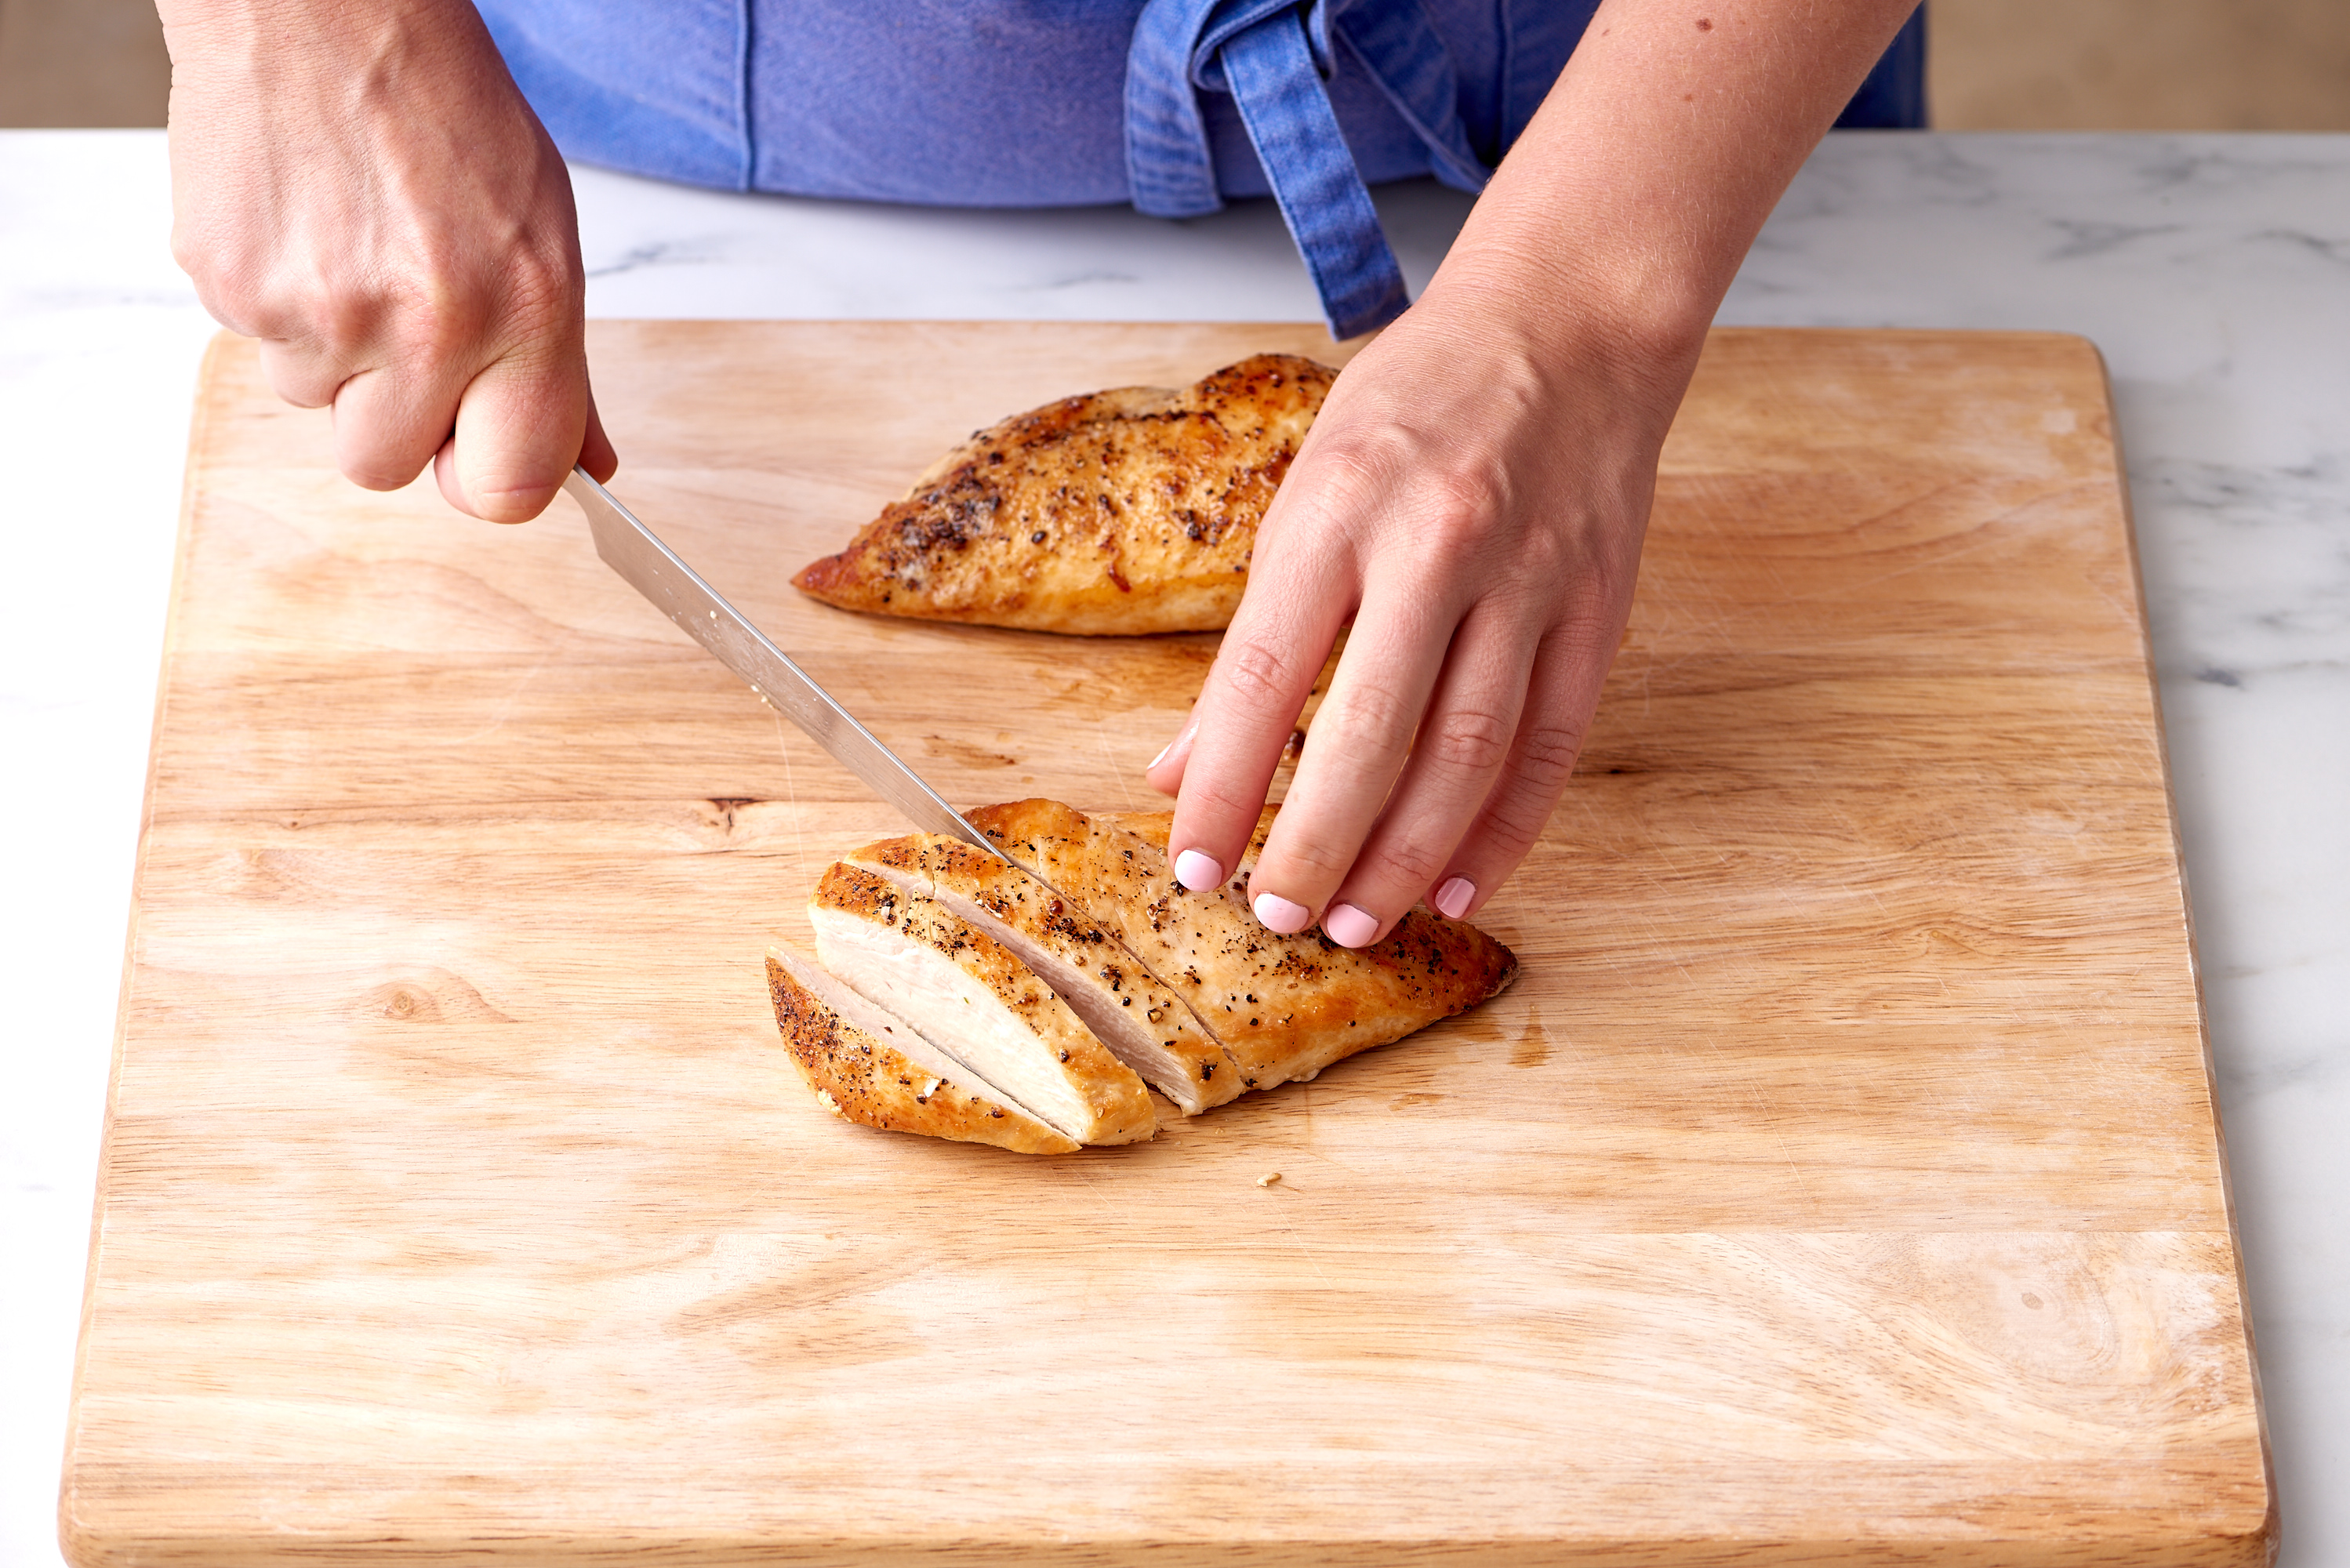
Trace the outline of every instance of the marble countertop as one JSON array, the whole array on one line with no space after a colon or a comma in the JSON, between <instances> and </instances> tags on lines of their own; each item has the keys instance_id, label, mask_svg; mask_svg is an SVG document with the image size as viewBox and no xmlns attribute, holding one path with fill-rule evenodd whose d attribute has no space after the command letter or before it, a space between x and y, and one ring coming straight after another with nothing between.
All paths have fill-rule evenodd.
<instances>
[{"instance_id":1,"label":"marble countertop","mask_svg":"<svg viewBox=\"0 0 2350 1568\"><path fill-rule=\"evenodd\" d=\"M1883 133L1832 137L1775 213L1724 306L1725 323L2061 329L2087 335L2107 356L2118 401L2282 1500L2287 1568L2350 1565L2350 136L1966 135ZM55 1495L193 373L212 327L168 253L169 178L161 132L0 132L0 458L9 477L5 609L0 616L0 805L8 819L0 958L10 1012L0 1111L0 1565L55 1565ZM577 172L592 315L620 317L1314 319L1314 296L1268 205L1170 225L1118 209L1048 213L932 213L690 192L582 169ZM1413 286L1426 281L1467 206L1436 187L1400 187L1379 202ZM113 596L111 626L88 616L93 588Z\"/></svg>"}]
</instances>

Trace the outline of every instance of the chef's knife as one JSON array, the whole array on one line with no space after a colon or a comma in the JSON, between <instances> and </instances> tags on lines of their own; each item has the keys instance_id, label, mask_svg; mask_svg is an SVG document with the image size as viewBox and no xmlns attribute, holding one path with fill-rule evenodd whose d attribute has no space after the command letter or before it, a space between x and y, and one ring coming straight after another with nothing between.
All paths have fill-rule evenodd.
<instances>
[{"instance_id":1,"label":"chef's knife","mask_svg":"<svg viewBox=\"0 0 2350 1568\"><path fill-rule=\"evenodd\" d=\"M868 786L923 831L955 836L1003 858L1001 851L961 816L944 799L582 468L576 467L563 485L587 514L599 556L618 574Z\"/></svg>"}]
</instances>

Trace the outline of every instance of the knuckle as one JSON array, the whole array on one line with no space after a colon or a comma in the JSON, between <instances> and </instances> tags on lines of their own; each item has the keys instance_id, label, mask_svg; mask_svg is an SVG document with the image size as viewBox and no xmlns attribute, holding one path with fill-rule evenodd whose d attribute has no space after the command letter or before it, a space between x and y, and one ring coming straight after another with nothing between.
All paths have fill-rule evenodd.
<instances>
[{"instance_id":1,"label":"knuckle","mask_svg":"<svg viewBox=\"0 0 2350 1568\"><path fill-rule=\"evenodd\" d=\"M1324 890L1336 887L1355 862L1355 847L1342 847L1336 840L1309 832L1288 840L1269 844L1263 861L1272 863L1276 879L1285 886L1304 886Z\"/></svg>"},{"instance_id":2,"label":"knuckle","mask_svg":"<svg viewBox=\"0 0 2350 1568\"><path fill-rule=\"evenodd\" d=\"M567 256L551 254L542 246L527 245L518 249L509 262L502 304L509 314L524 317L554 318L563 316L582 281Z\"/></svg>"},{"instance_id":3,"label":"knuckle","mask_svg":"<svg viewBox=\"0 0 2350 1568\"><path fill-rule=\"evenodd\" d=\"M224 288L221 270L215 265L215 251L190 224L175 223L170 238L170 253L175 265L193 281L205 305L225 321L224 306L234 307L238 303L234 290Z\"/></svg>"},{"instance_id":4,"label":"knuckle","mask_svg":"<svg viewBox=\"0 0 2350 1568\"><path fill-rule=\"evenodd\" d=\"M1311 482L1323 509L1347 512L1391 511L1409 523L1414 538L1430 546L1475 540L1494 519L1509 514L1514 492L1507 471L1500 463L1454 452L1451 443L1432 440L1403 424L1385 423L1335 431L1312 450Z\"/></svg>"},{"instance_id":5,"label":"knuckle","mask_svg":"<svg viewBox=\"0 0 2350 1568\"><path fill-rule=\"evenodd\" d=\"M1487 854L1499 849L1505 863L1513 865L1524 857L1547 825L1557 798L1557 791L1523 789L1491 805L1475 837Z\"/></svg>"},{"instance_id":6,"label":"knuckle","mask_svg":"<svg viewBox=\"0 0 2350 1568\"><path fill-rule=\"evenodd\" d=\"M374 335L381 319L382 296L359 275L333 258L315 256L307 258L280 257L265 268L257 268L241 279L244 293L265 309L276 326L276 336L307 340L338 357L359 354Z\"/></svg>"},{"instance_id":7,"label":"knuckle","mask_svg":"<svg viewBox=\"0 0 2350 1568\"><path fill-rule=\"evenodd\" d=\"M1424 731L1419 746L1430 763L1449 770L1475 774L1497 770L1506 760L1513 739L1510 726L1501 715L1483 709L1455 709L1447 711Z\"/></svg>"},{"instance_id":8,"label":"knuckle","mask_svg":"<svg viewBox=\"0 0 2350 1568\"><path fill-rule=\"evenodd\" d=\"M412 280L401 292L391 329L394 358L407 365L427 367L443 365L463 356L479 341L485 317L478 293L446 276L426 276Z\"/></svg>"},{"instance_id":9,"label":"knuckle","mask_svg":"<svg viewBox=\"0 0 2350 1568\"><path fill-rule=\"evenodd\" d=\"M1521 859L1544 830L1579 754L1580 734L1563 726L1539 726L1520 738L1514 776L1488 804L1474 838L1488 848L1502 850L1511 865Z\"/></svg>"},{"instance_id":10,"label":"knuckle","mask_svg":"<svg viewBox=\"0 0 2350 1568\"><path fill-rule=\"evenodd\" d=\"M1585 736L1582 729L1555 722L1544 722L1529 726L1517 739L1517 762L1520 774L1529 784L1553 797L1564 786L1577 760Z\"/></svg>"},{"instance_id":11,"label":"knuckle","mask_svg":"<svg viewBox=\"0 0 2350 1568\"><path fill-rule=\"evenodd\" d=\"M1287 697L1297 684L1297 661L1269 639L1253 635L1228 648L1217 662L1222 682L1234 697L1245 703L1274 702Z\"/></svg>"},{"instance_id":12,"label":"knuckle","mask_svg":"<svg viewBox=\"0 0 2350 1568\"><path fill-rule=\"evenodd\" d=\"M1409 892L1399 892L1398 903L1407 903L1431 885L1450 859L1452 846L1416 834L1407 834L1382 846L1378 854L1378 881Z\"/></svg>"},{"instance_id":13,"label":"knuckle","mask_svg":"<svg viewBox=\"0 0 2350 1568\"><path fill-rule=\"evenodd\" d=\"M1422 477L1423 504L1437 526L1433 533L1435 542L1454 542L1482 531L1486 524L1511 513L1513 496L1508 477L1498 466L1483 463L1437 466Z\"/></svg>"},{"instance_id":14,"label":"knuckle","mask_svg":"<svg viewBox=\"0 0 2350 1568\"><path fill-rule=\"evenodd\" d=\"M1353 684L1324 722L1346 733L1350 750L1358 757L1366 755L1366 748L1375 749L1371 754L1399 753L1408 742L1421 715L1411 699L1402 691L1376 678Z\"/></svg>"},{"instance_id":15,"label":"knuckle","mask_svg":"<svg viewBox=\"0 0 2350 1568\"><path fill-rule=\"evenodd\" d=\"M1322 439L1311 445L1311 483L1327 505L1345 508L1391 489L1412 470L1411 455L1402 431L1388 426L1351 423L1315 431Z\"/></svg>"},{"instance_id":16,"label":"knuckle","mask_svg":"<svg viewBox=\"0 0 2350 1568\"><path fill-rule=\"evenodd\" d=\"M1195 781L1188 774L1181 802L1186 824L1201 824L1215 842L1203 846L1213 850L1227 847L1225 840L1235 838L1244 842L1247 835L1234 825L1254 823L1262 809L1262 800L1251 801L1227 782L1201 777Z\"/></svg>"},{"instance_id":17,"label":"knuckle","mask_svg":"<svg viewBox=\"0 0 2350 1568\"><path fill-rule=\"evenodd\" d=\"M1520 587L1537 600L1555 604L1573 596L1579 578L1588 583L1590 562L1575 541L1575 530L1563 524L1531 528L1523 541L1516 574Z\"/></svg>"}]
</instances>

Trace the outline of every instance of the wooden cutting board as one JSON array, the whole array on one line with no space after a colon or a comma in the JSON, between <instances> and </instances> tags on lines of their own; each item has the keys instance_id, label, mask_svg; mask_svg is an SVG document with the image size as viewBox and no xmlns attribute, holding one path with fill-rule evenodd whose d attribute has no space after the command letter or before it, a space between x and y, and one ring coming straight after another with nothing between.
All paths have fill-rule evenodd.
<instances>
[{"instance_id":1,"label":"wooden cutting board","mask_svg":"<svg viewBox=\"0 0 2350 1568\"><path fill-rule=\"evenodd\" d=\"M275 402L247 343L217 344L203 378L150 788L61 1517L76 1563L2260 1563L2275 1540L2265 1452L2129 531L2101 363L2086 342L2051 335L1718 332L1666 453L1638 605L1585 761L1541 847L1483 919L1525 961L1519 985L1473 1015L1128 1147L1043 1160L848 1127L821 1112L778 1052L760 966L830 856L897 825L598 562L571 504L515 530L457 518L425 487L374 497L335 476L327 419ZM1090 808L1149 807L1141 767L1172 732L1212 653L1210 637L1095 641L861 619L799 599L785 583L970 428L1060 394L1122 381L1180 382L1257 348L1330 352L1309 327L608 323L591 339L622 495L959 803L1048 794Z\"/></svg>"}]
</instances>

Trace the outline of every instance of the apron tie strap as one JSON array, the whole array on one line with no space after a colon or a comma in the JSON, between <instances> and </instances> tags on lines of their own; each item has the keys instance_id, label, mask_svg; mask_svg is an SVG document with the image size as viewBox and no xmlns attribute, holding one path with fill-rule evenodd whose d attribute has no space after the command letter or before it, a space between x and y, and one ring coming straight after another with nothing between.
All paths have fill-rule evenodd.
<instances>
[{"instance_id":1,"label":"apron tie strap","mask_svg":"<svg viewBox=\"0 0 2350 1568\"><path fill-rule=\"evenodd\" d=\"M1340 0L1149 0L1129 46L1125 105L1126 150L1134 205L1144 213L1169 217L1198 216L1222 208L1200 94L1213 90L1232 97L1290 233L1314 280L1333 338L1354 337L1394 320L1409 304L1399 268L1323 85L1341 47L1361 66L1429 151L1432 171L1446 184L1480 191L1491 172L1471 148L1459 117L1457 79L1449 54L1418 0L1396 0L1343 10Z\"/></svg>"}]
</instances>

